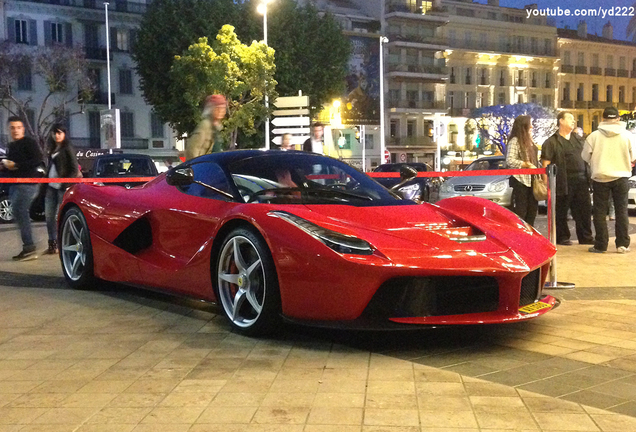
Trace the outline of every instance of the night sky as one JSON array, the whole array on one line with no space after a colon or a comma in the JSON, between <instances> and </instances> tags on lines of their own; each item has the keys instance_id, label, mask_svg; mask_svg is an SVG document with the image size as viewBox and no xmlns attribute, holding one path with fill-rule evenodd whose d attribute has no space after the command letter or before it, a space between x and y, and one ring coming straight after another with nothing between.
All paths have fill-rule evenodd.
<instances>
[{"instance_id":1,"label":"night sky","mask_svg":"<svg viewBox=\"0 0 636 432\"><path fill-rule=\"evenodd\" d=\"M573 14L575 9L583 9L594 8L598 10L599 4L607 9L618 6L627 7L633 6L636 0L612 0L608 1L588 0L500 0L500 6L508 7L521 8L536 1L538 8L550 7L555 9L558 5L561 9L569 8ZM603 25L609 21L611 22L614 29L614 39L628 40L625 33L627 24L631 18L627 16L615 17L606 16L604 20L602 17L554 17L557 27L562 29L566 24L575 30L580 19L585 19L588 25L588 33L601 35ZM486 1L479 0L479 3L486 3Z\"/></svg>"}]
</instances>

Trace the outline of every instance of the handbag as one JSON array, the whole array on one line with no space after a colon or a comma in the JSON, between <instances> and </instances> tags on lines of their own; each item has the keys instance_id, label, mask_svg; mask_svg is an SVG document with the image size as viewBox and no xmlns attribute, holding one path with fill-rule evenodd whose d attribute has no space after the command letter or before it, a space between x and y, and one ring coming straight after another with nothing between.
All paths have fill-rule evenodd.
<instances>
[{"instance_id":1,"label":"handbag","mask_svg":"<svg viewBox=\"0 0 636 432\"><path fill-rule=\"evenodd\" d=\"M547 186L540 175L533 175L532 182L532 189L534 197L538 201L542 201L547 200L548 194L547 190Z\"/></svg>"}]
</instances>

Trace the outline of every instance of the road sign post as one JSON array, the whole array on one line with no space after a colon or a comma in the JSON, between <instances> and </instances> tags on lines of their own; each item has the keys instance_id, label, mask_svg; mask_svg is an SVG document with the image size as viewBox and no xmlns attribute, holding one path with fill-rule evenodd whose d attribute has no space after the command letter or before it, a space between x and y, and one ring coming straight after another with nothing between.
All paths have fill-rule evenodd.
<instances>
[{"instance_id":1,"label":"road sign post","mask_svg":"<svg viewBox=\"0 0 636 432\"><path fill-rule=\"evenodd\" d=\"M310 112L308 108L309 104L308 96L279 97L273 104L277 109L273 111L274 118L270 121L274 128L271 132L276 136L272 141L279 146L282 142L282 136L286 134L292 135L291 142L292 146L302 145L309 137L311 120L309 116Z\"/></svg>"}]
</instances>

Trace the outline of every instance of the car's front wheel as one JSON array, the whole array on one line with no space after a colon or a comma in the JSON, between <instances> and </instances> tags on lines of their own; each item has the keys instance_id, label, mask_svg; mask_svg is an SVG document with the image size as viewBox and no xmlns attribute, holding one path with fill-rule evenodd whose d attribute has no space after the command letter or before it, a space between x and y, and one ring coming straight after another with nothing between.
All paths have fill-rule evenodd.
<instances>
[{"instance_id":1,"label":"car's front wheel","mask_svg":"<svg viewBox=\"0 0 636 432\"><path fill-rule=\"evenodd\" d=\"M228 234L221 245L219 254L216 259L216 295L225 315L234 329L243 334L251 336L263 335L272 332L280 321L280 295L277 276L272 257L267 245L260 235L251 230L243 228L237 228Z\"/></svg>"},{"instance_id":2,"label":"car's front wheel","mask_svg":"<svg viewBox=\"0 0 636 432\"><path fill-rule=\"evenodd\" d=\"M61 262L64 275L67 281L73 288L82 289L93 288L98 281L94 275L92 246L91 244L89 230L85 218L80 209L76 207L73 207L64 213L61 224L61 230L59 234L59 246Z\"/></svg>"},{"instance_id":3,"label":"car's front wheel","mask_svg":"<svg viewBox=\"0 0 636 432\"><path fill-rule=\"evenodd\" d=\"M0 198L0 223L10 223L14 220L13 216L12 205L8 195L2 195Z\"/></svg>"}]
</instances>

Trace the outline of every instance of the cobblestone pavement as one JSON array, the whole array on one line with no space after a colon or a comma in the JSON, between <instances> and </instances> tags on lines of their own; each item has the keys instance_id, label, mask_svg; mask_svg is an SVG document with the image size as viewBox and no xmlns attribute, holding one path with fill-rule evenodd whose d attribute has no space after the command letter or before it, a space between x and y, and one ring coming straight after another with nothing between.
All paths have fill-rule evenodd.
<instances>
[{"instance_id":1,"label":"cobblestone pavement","mask_svg":"<svg viewBox=\"0 0 636 432\"><path fill-rule=\"evenodd\" d=\"M0 369L0 432L13 431L220 432L251 431L363 432L586 431L636 431L636 254L589 254L584 246L561 247L558 253L558 279L576 283L577 289L551 291L563 301L559 308L537 320L513 325L449 328L391 333L328 331L286 326L276 338L252 339L234 335L211 304L116 285L100 291L74 291L65 286L57 257L46 256L32 262L14 263L9 258L19 250L14 226L0 226ZM37 237L45 239L45 227L37 224Z\"/></svg>"}]
</instances>

